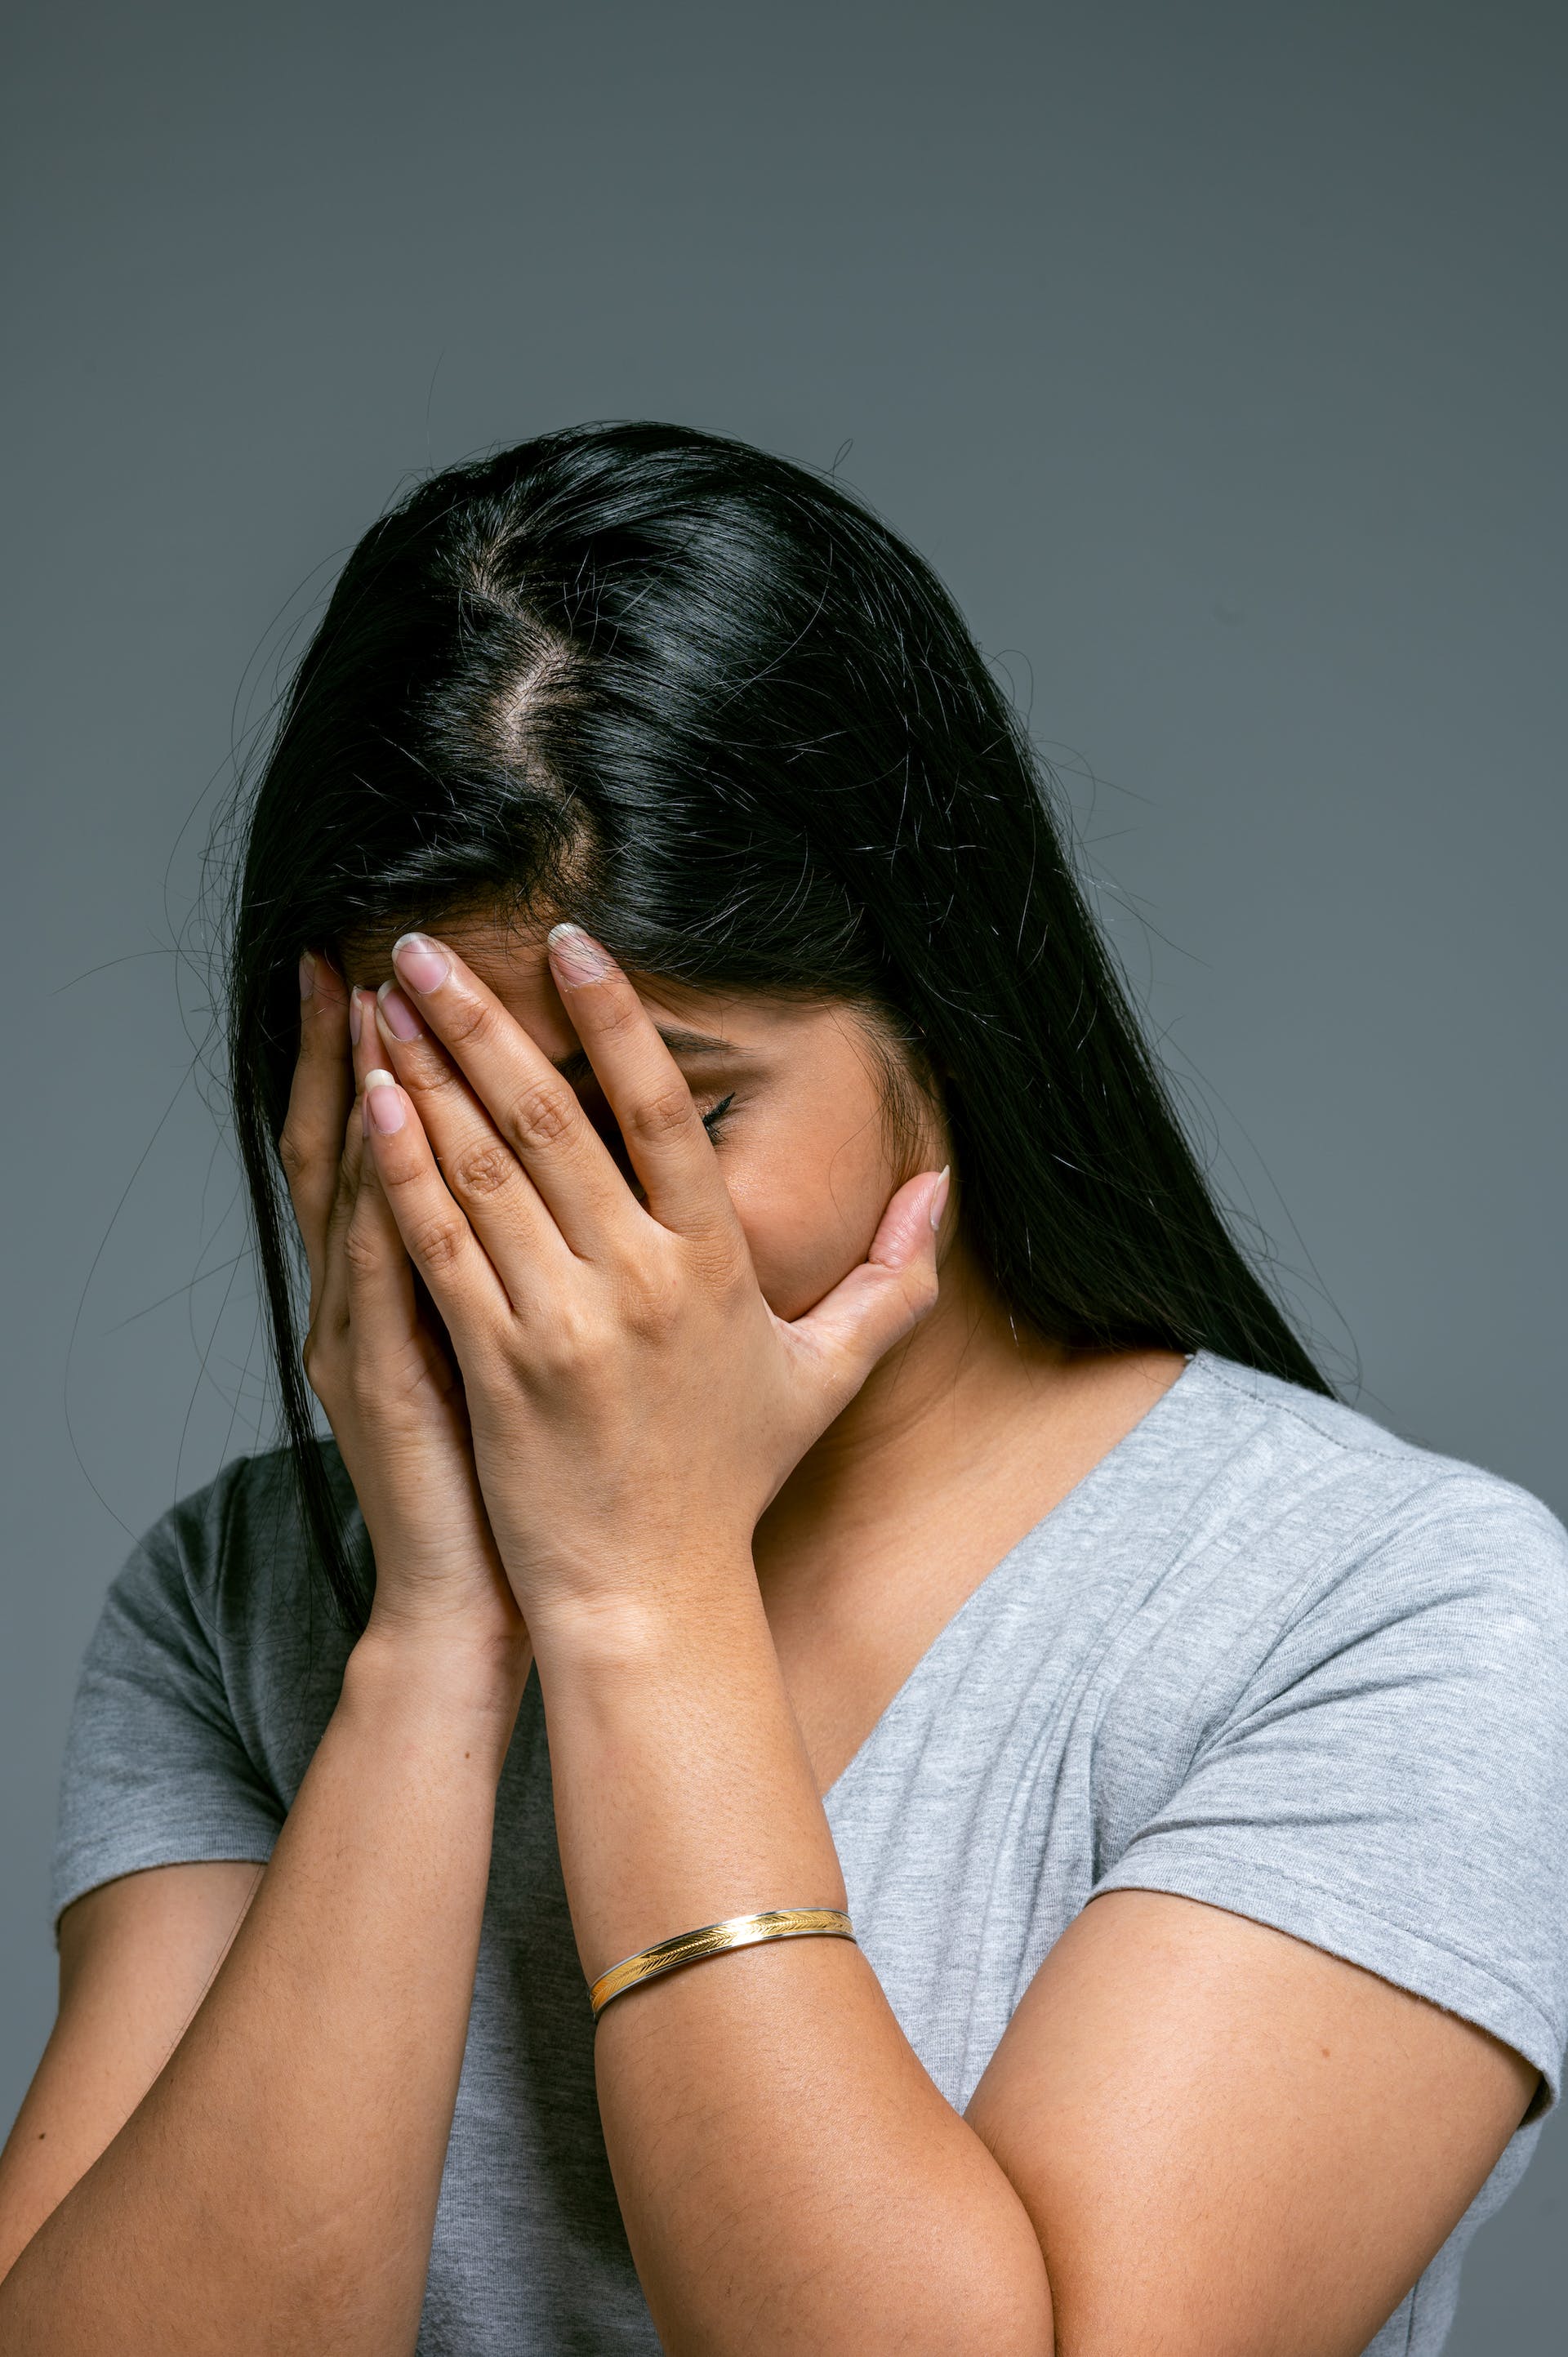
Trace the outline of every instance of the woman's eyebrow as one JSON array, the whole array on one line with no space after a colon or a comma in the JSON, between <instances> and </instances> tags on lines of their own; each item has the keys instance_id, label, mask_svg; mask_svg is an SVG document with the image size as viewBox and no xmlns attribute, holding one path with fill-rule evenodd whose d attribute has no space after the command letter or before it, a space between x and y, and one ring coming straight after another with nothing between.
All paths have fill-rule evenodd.
<instances>
[{"instance_id":1,"label":"woman's eyebrow","mask_svg":"<svg viewBox=\"0 0 1568 2357\"><path fill-rule=\"evenodd\" d=\"M656 1028L671 1053L677 1057L729 1057L740 1052L735 1043L716 1036L685 1028L659 1025ZM554 1060L556 1070L573 1084L594 1078L592 1068L585 1052L579 1048Z\"/></svg>"}]
</instances>

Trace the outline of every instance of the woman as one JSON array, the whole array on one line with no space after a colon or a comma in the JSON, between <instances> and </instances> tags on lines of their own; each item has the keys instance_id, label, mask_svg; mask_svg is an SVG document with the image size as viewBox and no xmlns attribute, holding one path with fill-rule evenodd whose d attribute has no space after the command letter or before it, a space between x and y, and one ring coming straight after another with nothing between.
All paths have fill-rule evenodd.
<instances>
[{"instance_id":1,"label":"woman","mask_svg":"<svg viewBox=\"0 0 1568 2357\"><path fill-rule=\"evenodd\" d=\"M1052 833L1022 738L953 608L923 565L836 487L729 442L639 425L559 434L424 483L360 544L298 672L254 807L232 938L232 1076L291 1448L235 1464L156 1527L116 1581L82 1674L57 1851L62 2012L5 2159L0 2324L6 2352L1434 2352L1444 2341L1465 2236L1517 2178L1556 2089L1564 2039L1565 1541L1535 1501L1342 1409L1230 1240L1155 1076ZM309 1269L302 1362L281 1170ZM334 1436L315 1437L301 1363Z\"/></svg>"}]
</instances>

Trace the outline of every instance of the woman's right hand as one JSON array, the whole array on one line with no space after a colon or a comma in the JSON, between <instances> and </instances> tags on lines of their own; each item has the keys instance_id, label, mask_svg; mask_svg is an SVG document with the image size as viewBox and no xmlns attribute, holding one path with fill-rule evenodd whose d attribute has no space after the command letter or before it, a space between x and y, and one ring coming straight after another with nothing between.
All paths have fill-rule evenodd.
<instances>
[{"instance_id":1,"label":"woman's right hand","mask_svg":"<svg viewBox=\"0 0 1568 2357\"><path fill-rule=\"evenodd\" d=\"M210 1858L119 1877L79 1900L61 1922L61 2015L0 2171L0 2343L10 2357L165 2357L177 2351L261 2357L284 2349L371 2357L414 2348L472 2006L501 1775L529 1663L528 1639L492 1547L467 1442L463 1400L435 1323L422 1324L413 1275L362 1146L359 1096L378 1059L373 1018L352 1057L345 983L317 958L302 1005L302 1043L283 1148L312 1277L307 1374L329 1417L368 1523L377 1570L372 1610L263 1870ZM145 1684L134 1682L140 1740L156 1743L173 1723ZM214 1760L232 1754L214 1720Z\"/></svg>"},{"instance_id":2,"label":"woman's right hand","mask_svg":"<svg viewBox=\"0 0 1568 2357\"><path fill-rule=\"evenodd\" d=\"M308 952L301 963L301 1045L279 1149L308 1261L311 1301L304 1366L327 1415L366 1521L377 1572L368 1635L413 1636L420 1646L449 1637L513 1667L520 1691L529 1657L526 1630L500 1565L475 1471L463 1386L446 1340L422 1308L412 1267L369 1154L364 1151L362 1108L366 1073L380 1061L373 992L351 992L326 958Z\"/></svg>"}]
</instances>

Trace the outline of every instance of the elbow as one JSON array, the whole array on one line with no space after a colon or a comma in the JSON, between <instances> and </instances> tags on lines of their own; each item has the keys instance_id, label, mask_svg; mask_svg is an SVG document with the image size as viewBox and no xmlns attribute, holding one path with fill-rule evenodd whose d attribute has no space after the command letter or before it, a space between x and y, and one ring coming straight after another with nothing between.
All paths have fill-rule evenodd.
<instances>
[{"instance_id":1,"label":"elbow","mask_svg":"<svg viewBox=\"0 0 1568 2357\"><path fill-rule=\"evenodd\" d=\"M1007 2218L983 2236L964 2239L965 2247L957 2250L936 2236L923 2263L915 2269L897 2331L887 2340L886 2357L1055 2357L1054 2310L1044 2255L1031 2225ZM864 2342L854 2357L865 2357Z\"/></svg>"}]
</instances>

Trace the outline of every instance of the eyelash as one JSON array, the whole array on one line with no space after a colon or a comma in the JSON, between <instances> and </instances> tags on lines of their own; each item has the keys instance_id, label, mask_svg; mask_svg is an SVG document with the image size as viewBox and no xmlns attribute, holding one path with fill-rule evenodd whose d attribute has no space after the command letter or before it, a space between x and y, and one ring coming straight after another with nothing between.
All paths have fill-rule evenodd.
<instances>
[{"instance_id":1,"label":"eyelash","mask_svg":"<svg viewBox=\"0 0 1568 2357\"><path fill-rule=\"evenodd\" d=\"M702 1118L703 1125L710 1137L715 1137L722 1128L725 1117L734 1103L734 1092L720 1099Z\"/></svg>"}]
</instances>

